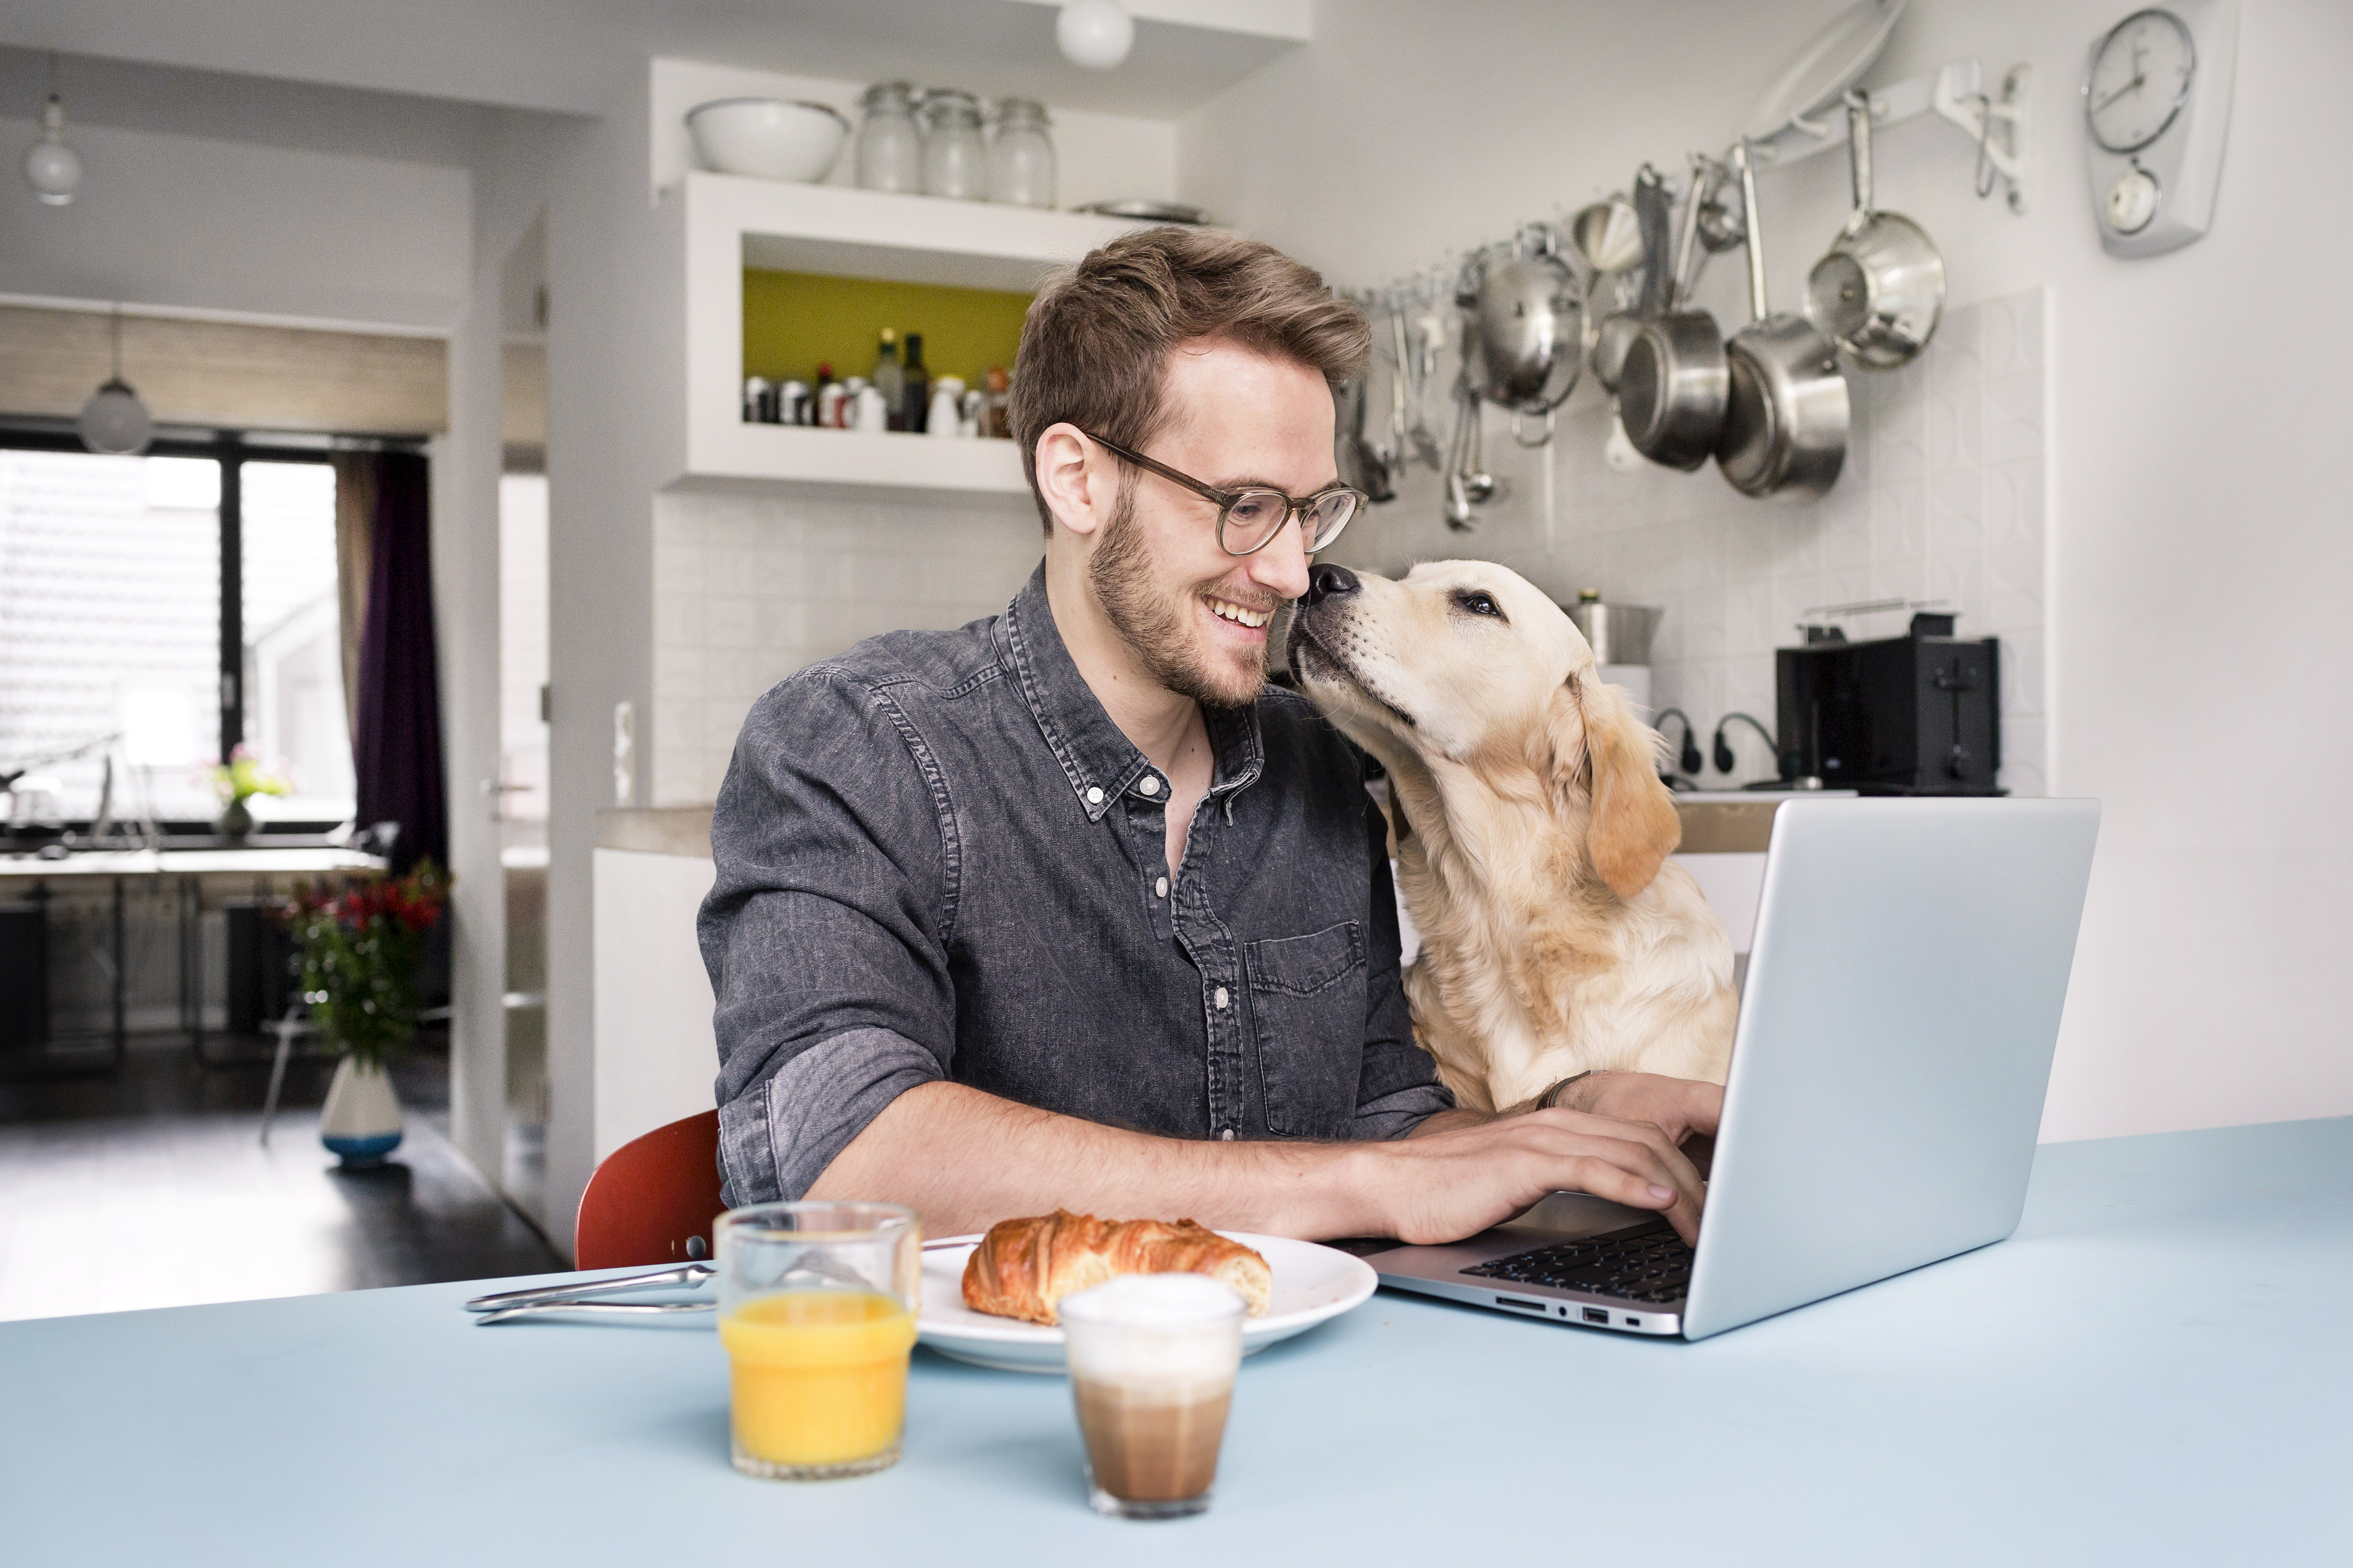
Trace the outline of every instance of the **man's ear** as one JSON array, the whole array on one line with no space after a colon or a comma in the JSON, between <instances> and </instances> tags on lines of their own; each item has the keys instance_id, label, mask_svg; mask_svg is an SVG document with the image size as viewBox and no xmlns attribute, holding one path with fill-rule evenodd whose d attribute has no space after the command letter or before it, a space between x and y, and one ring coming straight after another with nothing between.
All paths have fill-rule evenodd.
<instances>
[{"instance_id":1,"label":"man's ear","mask_svg":"<svg viewBox=\"0 0 2353 1568\"><path fill-rule=\"evenodd\" d=\"M1631 900L1647 888L1680 841L1680 821L1671 794L1657 775L1657 734L1637 718L1618 688L1606 685L1589 674L1570 676L1558 700L1581 721L1583 766L1589 795L1586 841L1589 858L1604 882L1622 899ZM1567 765L1577 752L1556 744L1556 757Z\"/></svg>"},{"instance_id":2,"label":"man's ear","mask_svg":"<svg viewBox=\"0 0 2353 1568\"><path fill-rule=\"evenodd\" d=\"M1083 538L1095 534L1111 515L1112 490L1098 481L1091 458L1092 448L1073 425L1062 423L1050 426L1039 437L1034 455L1039 490L1058 523Z\"/></svg>"}]
</instances>

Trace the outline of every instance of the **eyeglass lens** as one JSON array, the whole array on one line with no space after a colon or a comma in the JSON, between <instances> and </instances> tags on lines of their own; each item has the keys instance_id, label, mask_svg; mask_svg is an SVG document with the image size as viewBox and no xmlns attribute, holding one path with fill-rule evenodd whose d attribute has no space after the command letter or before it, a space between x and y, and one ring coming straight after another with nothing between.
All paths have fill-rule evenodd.
<instances>
[{"instance_id":1,"label":"eyeglass lens","mask_svg":"<svg viewBox=\"0 0 2353 1568\"><path fill-rule=\"evenodd\" d=\"M1292 505L1290 498L1274 490L1245 490L1228 507L1221 523L1224 545L1234 553L1246 553L1265 544L1288 519ZM1307 552L1314 553L1332 542L1354 515L1357 498L1349 491L1333 491L1317 498L1303 510L1303 533Z\"/></svg>"}]
</instances>

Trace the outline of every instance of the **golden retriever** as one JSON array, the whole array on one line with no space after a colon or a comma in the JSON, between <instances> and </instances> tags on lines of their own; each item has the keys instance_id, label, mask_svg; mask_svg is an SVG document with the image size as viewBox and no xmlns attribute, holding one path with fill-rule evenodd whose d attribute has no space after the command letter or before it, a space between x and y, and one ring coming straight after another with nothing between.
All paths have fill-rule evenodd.
<instances>
[{"instance_id":1,"label":"golden retriever","mask_svg":"<svg viewBox=\"0 0 2353 1568\"><path fill-rule=\"evenodd\" d=\"M1423 944L1404 981L1419 1038L1461 1106L1487 1111L1524 1104L1562 1079L1595 1068L1724 1081L1737 1005L1728 937L1690 875L1666 859L1680 841L1680 819L1655 768L1658 740L1616 688L1600 683L1590 647L1557 605L1517 574L1486 562L1424 563L1398 582L1318 563L1288 633L1287 656L1303 689L1387 771L1400 892Z\"/></svg>"}]
</instances>

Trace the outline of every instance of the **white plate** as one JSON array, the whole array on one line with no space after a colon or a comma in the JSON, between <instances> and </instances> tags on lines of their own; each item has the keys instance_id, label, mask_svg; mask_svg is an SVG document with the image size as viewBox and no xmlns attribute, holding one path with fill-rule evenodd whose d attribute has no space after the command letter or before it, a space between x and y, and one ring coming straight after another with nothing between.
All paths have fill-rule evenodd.
<instances>
[{"instance_id":1,"label":"white plate","mask_svg":"<svg viewBox=\"0 0 2353 1568\"><path fill-rule=\"evenodd\" d=\"M1876 60L1909 0L1858 0L1808 39L1748 115L1744 132L1753 140L1767 141L1801 118L1810 120L1828 111Z\"/></svg>"},{"instance_id":2,"label":"white plate","mask_svg":"<svg viewBox=\"0 0 2353 1568\"><path fill-rule=\"evenodd\" d=\"M1060 1375L1065 1373L1063 1330L974 1311L963 1303L962 1280L968 1258L980 1237L955 1237L923 1253L919 1342L949 1357L988 1368ZM1228 1238L1257 1250L1268 1260L1273 1279L1268 1315L1244 1321L1244 1355L1303 1332L1366 1301L1377 1287L1377 1272L1361 1259L1329 1247L1282 1237L1221 1232Z\"/></svg>"}]
</instances>

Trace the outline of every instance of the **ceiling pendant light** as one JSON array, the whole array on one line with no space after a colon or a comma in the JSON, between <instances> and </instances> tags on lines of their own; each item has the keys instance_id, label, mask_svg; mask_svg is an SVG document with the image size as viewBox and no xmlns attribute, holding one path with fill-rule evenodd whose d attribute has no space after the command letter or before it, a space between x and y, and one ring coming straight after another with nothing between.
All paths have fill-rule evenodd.
<instances>
[{"instance_id":1,"label":"ceiling pendant light","mask_svg":"<svg viewBox=\"0 0 2353 1568\"><path fill-rule=\"evenodd\" d=\"M153 442L153 418L132 387L122 379L121 361L121 313L119 305L114 307L111 321L112 350L112 375L92 394L80 413L78 427L81 440L91 452L108 455L139 455Z\"/></svg>"},{"instance_id":2,"label":"ceiling pendant light","mask_svg":"<svg viewBox=\"0 0 2353 1568\"><path fill-rule=\"evenodd\" d=\"M63 140L66 121L61 96L57 89L57 63L53 54L50 64L51 90L42 112L40 138L27 149L21 163L25 177L42 203L60 206L71 204L85 173L80 156Z\"/></svg>"},{"instance_id":3,"label":"ceiling pendant light","mask_svg":"<svg viewBox=\"0 0 2353 1568\"><path fill-rule=\"evenodd\" d=\"M1114 0L1072 0L1062 6L1057 20L1057 44L1064 56L1082 68L1103 70L1112 69L1127 58L1134 38L1134 24L1129 14Z\"/></svg>"}]
</instances>

